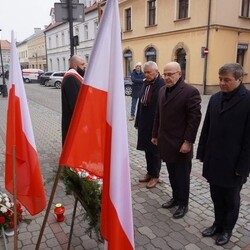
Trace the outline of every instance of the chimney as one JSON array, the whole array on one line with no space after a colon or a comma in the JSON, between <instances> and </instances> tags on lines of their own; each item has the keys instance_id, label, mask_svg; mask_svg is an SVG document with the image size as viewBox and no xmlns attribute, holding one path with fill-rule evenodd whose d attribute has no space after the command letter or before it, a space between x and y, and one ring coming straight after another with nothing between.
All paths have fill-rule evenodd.
<instances>
[{"instance_id":1,"label":"chimney","mask_svg":"<svg viewBox=\"0 0 250 250\"><path fill-rule=\"evenodd\" d=\"M41 32L41 28L34 28L34 32L35 34L39 32L40 30Z\"/></svg>"}]
</instances>

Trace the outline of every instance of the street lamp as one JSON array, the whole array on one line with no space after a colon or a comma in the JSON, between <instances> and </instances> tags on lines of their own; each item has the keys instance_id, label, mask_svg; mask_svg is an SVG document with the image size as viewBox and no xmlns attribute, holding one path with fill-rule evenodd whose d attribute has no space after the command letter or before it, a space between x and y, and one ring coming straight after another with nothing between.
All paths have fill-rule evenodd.
<instances>
[{"instance_id":1,"label":"street lamp","mask_svg":"<svg viewBox=\"0 0 250 250\"><path fill-rule=\"evenodd\" d=\"M0 42L0 56L1 60L2 72L3 83L2 88L2 93L3 97L7 97L8 96L7 87L5 81L4 65L3 64L2 50L1 45L1 39ZM1 28L0 31L2 31Z\"/></svg>"}]
</instances>

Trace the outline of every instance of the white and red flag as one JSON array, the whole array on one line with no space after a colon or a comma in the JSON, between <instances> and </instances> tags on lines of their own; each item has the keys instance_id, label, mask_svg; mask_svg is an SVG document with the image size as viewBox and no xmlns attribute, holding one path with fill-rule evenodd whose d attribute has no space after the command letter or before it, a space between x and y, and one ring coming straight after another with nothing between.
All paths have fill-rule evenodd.
<instances>
[{"instance_id":1,"label":"white and red flag","mask_svg":"<svg viewBox=\"0 0 250 250\"><path fill-rule=\"evenodd\" d=\"M5 182L5 187L10 193L14 194L13 185L13 180L16 179L16 190L17 198L19 201L27 210L31 215L38 214L46 207L46 197L43 184L33 132L24 85L15 42L13 32L12 33L10 68L9 89L9 93L7 117L6 146ZM15 171L13 171L13 163L15 167ZM16 172L15 176L12 175Z\"/></svg>"},{"instance_id":2,"label":"white and red flag","mask_svg":"<svg viewBox=\"0 0 250 250\"><path fill-rule=\"evenodd\" d=\"M101 219L101 232L107 244L107 249L112 250L127 250L134 249L134 236L132 210L131 191L129 161L127 127L122 59L121 34L118 3L118 0L108 0L102 18L97 35L84 81L80 91L70 126L63 148L59 163L60 166L64 166L83 169L96 176L103 178L102 204Z\"/></svg>"}]
</instances>

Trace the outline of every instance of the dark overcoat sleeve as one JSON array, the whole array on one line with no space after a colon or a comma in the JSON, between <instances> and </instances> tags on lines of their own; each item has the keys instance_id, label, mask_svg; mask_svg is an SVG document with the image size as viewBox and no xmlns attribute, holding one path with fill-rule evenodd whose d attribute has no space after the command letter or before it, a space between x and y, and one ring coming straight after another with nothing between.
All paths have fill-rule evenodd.
<instances>
[{"instance_id":1,"label":"dark overcoat sleeve","mask_svg":"<svg viewBox=\"0 0 250 250\"><path fill-rule=\"evenodd\" d=\"M201 133L199 140L197 151L197 156L196 158L203 162L205 153L205 150L209 134L210 115L210 110L209 112L210 106L210 102L209 102L206 113Z\"/></svg>"},{"instance_id":2,"label":"dark overcoat sleeve","mask_svg":"<svg viewBox=\"0 0 250 250\"><path fill-rule=\"evenodd\" d=\"M250 168L250 111L249 111L245 125L244 131L244 135L242 139L241 151L240 154L238 162L236 168L236 174L247 177L249 176Z\"/></svg>"},{"instance_id":3,"label":"dark overcoat sleeve","mask_svg":"<svg viewBox=\"0 0 250 250\"><path fill-rule=\"evenodd\" d=\"M196 136L200 122L201 118L201 97L199 91L195 88L194 87L187 101L187 107L186 105L187 113L186 111L187 117L187 124L184 135L184 140L186 140L190 142L190 143L194 143L196 138Z\"/></svg>"}]
</instances>

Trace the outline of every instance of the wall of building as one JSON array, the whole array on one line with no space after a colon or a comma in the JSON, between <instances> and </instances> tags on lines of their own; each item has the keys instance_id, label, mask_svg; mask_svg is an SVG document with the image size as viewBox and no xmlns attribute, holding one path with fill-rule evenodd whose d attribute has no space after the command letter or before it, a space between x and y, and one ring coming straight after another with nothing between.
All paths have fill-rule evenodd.
<instances>
[{"instance_id":1,"label":"wall of building","mask_svg":"<svg viewBox=\"0 0 250 250\"><path fill-rule=\"evenodd\" d=\"M241 0L223 0L219 1L211 0L196 1L192 0L189 1L189 14L187 18L179 20L177 18L177 0L156 0L156 25L151 26L147 26L147 1L143 0L120 0L120 14L122 30L122 44L124 56L124 72L127 73L125 53L129 49L132 53L132 59L131 63L132 69L137 61L146 62L145 52L147 48L152 47L156 48L156 61L159 67L161 73L166 63L177 59L177 54L178 50L183 48L185 51L186 68L185 77L186 81L195 86L202 92L205 88L207 95L218 90L218 70L223 64L231 62L236 62L238 45L243 44L247 47L250 42L250 18L245 18L241 17ZM250 87L250 78L249 74L250 66L250 48L245 50L243 67L246 73L243 81ZM132 11L132 29L129 31L125 31L125 10L130 7ZM208 54L206 58L201 54L201 48L207 46L207 36L209 33L208 46ZM211 3L211 14L209 19L209 3ZM208 19L210 21L209 32L208 31ZM207 65L205 63L207 58Z\"/></svg>"}]
</instances>

